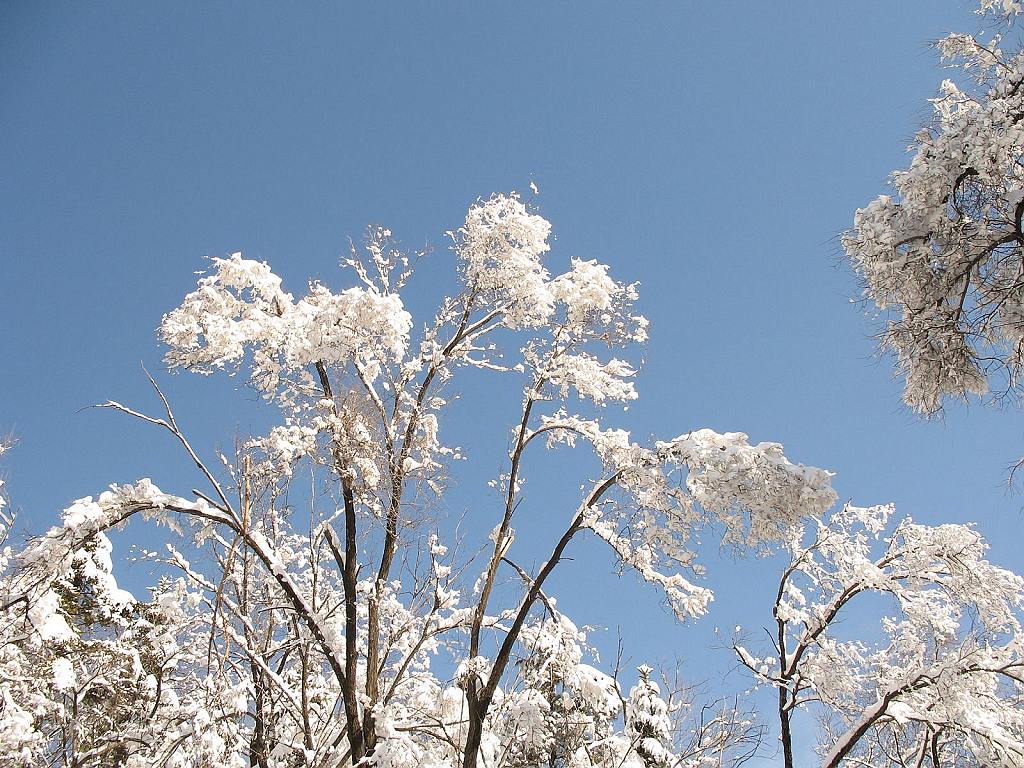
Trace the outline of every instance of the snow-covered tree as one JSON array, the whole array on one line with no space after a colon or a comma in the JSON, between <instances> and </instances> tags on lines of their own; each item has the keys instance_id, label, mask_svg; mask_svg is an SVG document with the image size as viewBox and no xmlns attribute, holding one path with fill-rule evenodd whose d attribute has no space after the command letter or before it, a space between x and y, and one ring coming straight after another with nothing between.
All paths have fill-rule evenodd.
<instances>
[{"instance_id":1,"label":"snow-covered tree","mask_svg":"<svg viewBox=\"0 0 1024 768\"><path fill-rule=\"evenodd\" d=\"M459 287L424 324L415 324L402 295L415 275L387 229L371 229L364 249L344 262L352 283L338 292L316 281L297 299L268 265L236 255L212 260L211 270L160 325L169 367L206 374L243 371L279 416L274 428L210 463L191 444L158 386L164 412L154 417L113 401L105 405L148 422L169 434L197 467L201 488L181 494L166 493L148 478L75 501L54 528L7 557L0 592L0 764L172 766L513 766L681 766L738 763L748 758L758 730L741 703L705 709L663 694L645 667L628 697L587 651L586 636L543 590L578 536L592 535L607 544L613 557L658 589L680 620L702 615L713 596L701 579L694 536L711 521L731 544L757 546L790 539L800 519L823 516L835 501L829 472L789 462L778 443L750 444L746 435L699 429L648 446L606 422L607 406L635 400L635 368L622 348L645 341L648 322L633 310L638 287L612 279L605 265L576 258L556 274L545 264L551 225L514 195L497 195L473 205L453 237ZM510 445L506 465L494 482L502 500L478 505L492 529L481 557L458 558L422 513L459 468L460 450L445 443L441 432L460 374L468 369L513 380L523 389L519 412L478 427ZM570 508L549 510L563 525L536 572L516 563L516 512L531 501L523 469L544 473L537 452L562 446L590 448L599 468ZM106 532L140 518L168 529L168 548L158 556L165 574L143 602L117 587ZM314 478L307 513L297 514L289 499L303 495L291 482L299 466ZM510 592L506 574L522 587Z\"/></svg>"},{"instance_id":2,"label":"snow-covered tree","mask_svg":"<svg viewBox=\"0 0 1024 768\"><path fill-rule=\"evenodd\" d=\"M1024 70L1024 51L997 34L986 37L952 33L937 44L943 58L958 64L964 76L943 81L939 94L932 100L935 120L916 135L910 167L892 174L893 195L882 195L857 212L853 229L844 237L844 248L864 283L865 295L883 311L888 322L882 334L883 347L896 353L899 374L905 378L904 402L919 412L933 413L941 409L944 398L1008 394L1018 386L1024 365ZM1021 12L1020 2L982 0L979 10L1005 25Z\"/></svg>"},{"instance_id":3,"label":"snow-covered tree","mask_svg":"<svg viewBox=\"0 0 1024 768\"><path fill-rule=\"evenodd\" d=\"M887 530L890 508L850 508L815 526L812 545L795 539L792 562L781 583L775 610L777 636L771 653L761 659L737 644L741 662L778 690L779 714L788 763L792 764L790 728L795 712L816 706L825 719L824 763L831 766L845 760L867 765L1024 765L1024 661L1020 620L1022 580L982 559L985 547L978 533L968 526L924 526L906 520ZM1024 359L1024 50L1011 40L1022 5L1013 0L981 0L977 8L1001 33L986 35L951 34L937 43L940 55L961 71L958 80L946 79L933 103L934 121L915 136L909 168L892 174L893 195L882 195L857 212L853 229L844 236L844 248L863 281L866 298L878 305L886 320L882 346L895 353L907 405L927 415L940 411L946 398L996 397L1019 392ZM880 624L884 642L844 637L835 623L869 594L884 595L895 611Z\"/></svg>"},{"instance_id":4,"label":"snow-covered tree","mask_svg":"<svg viewBox=\"0 0 1024 768\"><path fill-rule=\"evenodd\" d=\"M738 641L734 647L741 662L761 681L777 689L779 724L786 767L795 766L793 750L794 719L802 712L817 711L825 726L820 747L823 767L834 768L843 763L865 766L1024 766L1024 634L1019 623L1024 602L1024 579L985 560L986 544L972 527L963 525L925 526L906 518L891 526L892 506L864 508L848 505L791 541L791 560L782 577L773 611L775 623L771 648L761 653ZM869 626L871 595L883 605L876 632L849 633L843 621Z\"/></svg>"}]
</instances>

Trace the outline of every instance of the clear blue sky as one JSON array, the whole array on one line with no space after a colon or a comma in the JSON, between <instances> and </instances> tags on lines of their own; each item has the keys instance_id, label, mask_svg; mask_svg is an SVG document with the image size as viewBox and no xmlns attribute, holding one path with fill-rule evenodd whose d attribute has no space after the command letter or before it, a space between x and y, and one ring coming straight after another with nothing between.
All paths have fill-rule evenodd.
<instances>
[{"instance_id":1,"label":"clear blue sky","mask_svg":"<svg viewBox=\"0 0 1024 768\"><path fill-rule=\"evenodd\" d=\"M1023 498L1005 493L1006 467L1024 451L1018 412L953 406L943 421L920 422L901 407L889 360L877 361L849 270L840 261L836 237L907 159L905 150L944 74L927 43L950 31L979 28L967 2L593 3L35 3L0 0L0 430L16 432L21 444L5 464L13 499L31 530L48 526L67 501L143 475L182 493L195 484L186 466L157 431L85 406L111 398L152 407L139 362L161 371L154 328L192 286L205 256L238 251L269 261L297 293L310 275L343 287L336 259L368 223L386 224L407 246L437 245L427 269L449 268L443 232L459 225L468 202L496 191L540 186L539 210L554 223L556 261L575 255L610 263L617 278L641 281L641 308L653 323L637 404L616 419L636 435L669 437L704 425L784 443L792 459L834 470L840 496L865 504L893 501L920 521L975 520L993 543L993 559L1024 572L1020 535ZM612 581L610 560L597 548L584 544L578 571L562 574L563 605L579 622L621 627L634 660L687 657L698 671L720 664L704 650L714 626L758 625L770 616L764 598L777 564L718 559L711 542L705 558L719 592L714 614L693 628L675 628L651 593ZM163 380L197 446L208 450L266 421L242 382L163 376ZM456 515L497 467L498 449L460 484ZM450 425L454 438L471 440L470 409Z\"/></svg>"}]
</instances>

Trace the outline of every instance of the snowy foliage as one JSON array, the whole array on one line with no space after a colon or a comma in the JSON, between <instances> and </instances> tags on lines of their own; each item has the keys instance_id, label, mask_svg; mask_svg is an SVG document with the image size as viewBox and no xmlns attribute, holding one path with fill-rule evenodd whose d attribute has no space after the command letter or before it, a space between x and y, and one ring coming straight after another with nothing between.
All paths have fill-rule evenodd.
<instances>
[{"instance_id":1,"label":"snowy foliage","mask_svg":"<svg viewBox=\"0 0 1024 768\"><path fill-rule=\"evenodd\" d=\"M696 560L695 533L721 525L730 544L761 547L784 539L803 515L823 513L835 500L827 472L792 464L776 443L749 444L745 435L700 430L647 446L603 422L608 405L634 400L638 366L627 347L647 339L647 321L633 310L638 286L614 280L606 265L574 257L560 274L547 265L551 225L512 193L474 203L452 238L460 287L426 324L415 325L401 296L414 271L386 228L371 229L364 248L342 262L355 285L336 291L317 281L297 300L267 264L236 255L212 259L210 271L160 325L168 367L205 374L244 372L280 415L266 434L250 437L214 471L184 436L162 391L163 416L150 416L114 402L105 404L168 431L198 468L204 490L177 497L147 479L75 501L59 524L5 557L0 698L0 766L72 760L76 765L183 766L476 766L599 765L678 766L743 762L756 746L760 729L738 703L689 722L689 701L664 699L646 666L628 696L587 646L586 633L558 611L543 585L575 538L592 533L610 545L612 555L661 589L680 620L703 614L712 596ZM508 464L495 483L502 500L484 556L458 561L417 509L429 507L457 466L458 450L443 444L440 430L459 371L468 367L511 378L522 386L522 409L514 415ZM550 557L532 574L516 564L512 521L529 490L523 472L545 445L589 445L601 467L563 518L564 534L550 544ZM107 532L139 516L170 530L165 551L145 555L164 574L146 599L129 594L117 585ZM288 498L298 468L315 478L310 517L293 515ZM523 586L518 596L494 588L506 572Z\"/></svg>"},{"instance_id":2,"label":"snowy foliage","mask_svg":"<svg viewBox=\"0 0 1024 768\"><path fill-rule=\"evenodd\" d=\"M924 526L905 519L888 528L892 509L848 507L817 527L810 547L794 539L792 562L781 583L774 612L779 631L773 650L761 659L737 643L739 659L763 681L779 689L779 715L784 735L796 711L818 707L826 725L822 755L827 766L851 761L861 765L1024 765L1024 639L1020 623L1024 581L984 560L985 542L971 526ZM844 236L844 248L863 281L865 294L886 316L882 345L895 353L907 405L927 415L941 410L945 398L996 397L1019 390L1024 358L1024 50L1004 48L1004 36L951 34L936 44L942 57L965 74L957 81L946 79L933 102L934 121L915 136L910 166L892 175L893 195L882 195L856 213L853 229ZM837 622L872 592L888 601L893 611L880 621L881 643L843 637ZM981 0L976 10L1011 25L1023 10L1016 0Z\"/></svg>"},{"instance_id":3,"label":"snowy foliage","mask_svg":"<svg viewBox=\"0 0 1024 768\"><path fill-rule=\"evenodd\" d=\"M985 560L986 543L972 527L961 525L924 526L906 518L891 526L892 506L864 508L849 505L810 528L809 541L799 535L792 541L791 562L780 585L774 611L777 630L773 646L762 659L741 644L735 645L740 661L763 682L780 689L780 716L788 726L796 711L817 707L828 725L821 750L824 766L835 766L846 758L861 765L1024 766L1024 634L1019 623L1024 602L1024 579ZM886 603L876 636L850 638L841 629L842 620L858 614L857 605L872 594Z\"/></svg>"},{"instance_id":4,"label":"snowy foliage","mask_svg":"<svg viewBox=\"0 0 1024 768\"><path fill-rule=\"evenodd\" d=\"M955 33L937 43L942 57L957 64L966 73L960 82L946 79L932 102L935 120L916 135L909 167L892 175L893 195L882 195L857 212L853 229L844 237L844 248L864 283L865 295L886 313L887 324L882 337L884 346L896 354L899 373L905 380L904 401L918 412L933 413L942 408L943 398L1004 393L1018 384L1024 365L1024 170L1024 52L1003 50L999 35L987 39ZM1021 4L1004 0L983 0L979 11L1016 17Z\"/></svg>"}]
</instances>

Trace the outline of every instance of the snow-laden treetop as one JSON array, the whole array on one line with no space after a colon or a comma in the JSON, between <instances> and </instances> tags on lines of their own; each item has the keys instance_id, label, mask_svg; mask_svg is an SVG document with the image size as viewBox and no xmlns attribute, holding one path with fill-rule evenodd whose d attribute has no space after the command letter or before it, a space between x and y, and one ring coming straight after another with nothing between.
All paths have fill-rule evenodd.
<instances>
[{"instance_id":1,"label":"snow-laden treetop","mask_svg":"<svg viewBox=\"0 0 1024 768\"><path fill-rule=\"evenodd\" d=\"M887 324L882 333L883 346L896 353L899 373L905 380L904 401L920 413L938 412L945 397L1000 395L1017 386L1024 366L1024 126L1024 53L1017 46L1005 51L1002 36L951 34L936 44L942 56L966 73L961 83L947 78L933 100L933 121L915 135L909 168L892 173L893 195L881 195L856 213L853 229L844 238L844 248L864 282L865 295L886 313ZM1021 11L1020 3L1009 0L982 0L978 11L1013 21Z\"/></svg>"},{"instance_id":2,"label":"snow-laden treetop","mask_svg":"<svg viewBox=\"0 0 1024 768\"><path fill-rule=\"evenodd\" d=\"M270 718L258 691L274 689L282 731L277 765L293 764L300 742L304 766L374 763L389 767L502 765L556 748L573 765L678 765L657 685L644 673L626 702L612 677L582 662L582 634L558 611L544 584L578 535L593 534L608 545L614 558L654 586L680 621L705 614L712 597L697 561L696 532L712 523L732 545L757 547L791 539L802 519L823 516L836 500L829 472L789 461L778 443L751 443L745 434L698 429L645 445L607 422L610 404L634 401L636 368L625 348L647 340L648 322L633 310L638 286L617 281L596 261L572 258L565 271L553 274L546 263L552 226L515 196L498 194L472 205L453 239L459 287L426 322L414 320L403 297L413 286L413 264L384 228L371 229L364 248L342 263L354 285L337 291L317 281L298 299L267 264L235 254L212 260L212 269L159 326L169 367L206 374L243 371L281 416L269 433L249 439L214 472L192 447L160 392L166 415L154 418L117 403L107 404L169 431L199 469L205 488L186 496L168 493L146 478L73 503L58 525L17 554L15 573L4 584L6 611L24 606L21 669L49 647L79 642L81 617L66 609L66 597L86 582L94 615L109 621L140 608L114 581L107 530L140 515L166 525L196 552L213 548L220 573L205 575L176 543L166 561L184 574L198 598L163 588L153 610L173 617L186 637L196 625L209 626L209 647L240 654L258 682L246 681L229 667L212 697L223 710L245 712L258 724ZM521 408L506 421L479 425L509 446L508 462L473 513L492 531L479 556L456 563L425 514L459 466L460 451L441 440L458 372L468 367L511 378L522 386ZM569 508L550 510L565 530L534 574L519 565L513 525L521 505L557 506L549 498L531 498L523 467L543 473L537 450L587 445L598 459L595 476L560 483L580 496ZM140 766L171 759L227 761L242 739L270 740L270 726L215 721L209 703L161 709L161 693L138 694L152 712L142 720L198 720L217 736L209 747L172 734L134 752ZM292 515L287 491L299 464L313 477L310 515ZM718 758L746 727L734 718L713 730ZM298 699L287 673L306 680L317 669L317 698ZM60 692L73 689L78 673L59 659L52 676ZM47 738L22 730L17 749L45 753ZM431 671L431 657L443 651L452 664L451 682ZM203 664L164 636L182 670ZM555 729L584 716L588 721L556 747ZM523 586L509 603L505 574ZM213 606L213 619L196 607L205 599ZM295 643L309 656L295 660Z\"/></svg>"}]
</instances>

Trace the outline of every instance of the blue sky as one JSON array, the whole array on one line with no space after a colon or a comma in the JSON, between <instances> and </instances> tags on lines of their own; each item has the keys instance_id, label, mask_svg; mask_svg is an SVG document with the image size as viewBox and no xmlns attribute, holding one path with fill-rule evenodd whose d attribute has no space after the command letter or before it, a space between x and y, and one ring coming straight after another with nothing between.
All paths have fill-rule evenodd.
<instances>
[{"instance_id":1,"label":"blue sky","mask_svg":"<svg viewBox=\"0 0 1024 768\"><path fill-rule=\"evenodd\" d=\"M0 3L0 430L15 432L21 444L5 463L12 496L28 529L39 530L71 499L143 476L184 492L195 482L162 435L107 412L82 408L110 398L152 408L140 361L158 374L196 445L207 451L265 423L266 415L242 382L162 374L154 328L192 286L205 256L240 251L270 262L295 293L313 276L344 288L336 260L369 223L389 225L408 248L435 246L423 269L441 274L452 267L443 232L459 225L468 204L482 195L539 185L538 209L554 224L556 265L575 255L610 263L615 277L642 282L640 307L653 323L636 405L610 418L639 436L669 437L702 426L784 443L791 459L835 470L839 495L864 504L892 501L920 521L975 520L992 542L992 559L1024 572L1020 540L1022 497L1005 492L1006 468L1024 451L1017 412L953 405L943 420L921 422L901 407L889 360L877 359L852 275L841 260L836 236L851 224L854 210L885 190L886 174L908 162L905 150L944 74L927 43L952 30L975 31L979 25L967 2L631 3ZM714 614L693 628L676 628L651 594L614 580L611 561L594 545L579 547L579 570L562 574L563 605L580 622L620 628L635 660L685 657L698 669L719 669L705 648L715 626L760 625L771 609L763 600L777 564L719 558L711 541L704 557L719 592ZM488 403L486 390L475 380L450 428L457 441L474 439L473 403ZM449 513L462 514L499 458L462 480Z\"/></svg>"}]
</instances>

